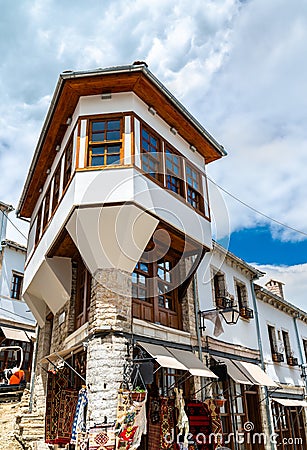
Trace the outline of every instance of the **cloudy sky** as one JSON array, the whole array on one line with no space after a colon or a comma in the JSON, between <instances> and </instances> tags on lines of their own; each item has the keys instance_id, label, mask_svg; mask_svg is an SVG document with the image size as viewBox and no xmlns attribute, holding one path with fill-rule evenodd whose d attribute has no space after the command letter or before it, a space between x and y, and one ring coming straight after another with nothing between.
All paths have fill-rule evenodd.
<instances>
[{"instance_id":1,"label":"cloudy sky","mask_svg":"<svg viewBox=\"0 0 307 450\"><path fill-rule=\"evenodd\" d=\"M306 195L307 139L307 64L306 60L307 24L307 0L175 0L38 0L0 0L1 18L0 137L0 157L2 169L0 180L0 199L16 207L37 140L59 73L67 69L78 70L127 64L137 60L145 60L153 72L227 150L229 156L208 166L208 173L214 182L240 200L289 227L283 227L246 207L211 183L211 201L216 227L216 237L229 246L232 251L249 262L257 264L270 275L286 283L285 292L289 300L306 309L307 275L307 205ZM10 226L9 237L24 243L23 238ZM15 221L25 234L26 224ZM229 221L221 219L226 209Z\"/></svg>"}]
</instances>

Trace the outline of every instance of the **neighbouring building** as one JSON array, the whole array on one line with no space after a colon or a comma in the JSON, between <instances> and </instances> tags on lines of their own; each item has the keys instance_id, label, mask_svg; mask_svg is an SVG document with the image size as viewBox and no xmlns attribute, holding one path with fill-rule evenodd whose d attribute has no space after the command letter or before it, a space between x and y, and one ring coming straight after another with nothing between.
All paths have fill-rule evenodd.
<instances>
[{"instance_id":1,"label":"neighbouring building","mask_svg":"<svg viewBox=\"0 0 307 450\"><path fill-rule=\"evenodd\" d=\"M174 448L173 437L186 449L188 428L195 449L212 450L224 444L233 450L254 449L276 450L269 437L275 428L271 397L279 390L290 391L283 384L291 384L272 372L267 349L269 340L260 310L266 304L253 282L264 274L212 241L209 197L207 192L206 165L223 157L227 153L155 77L141 61L132 65L81 72L68 71L61 74L38 143L18 208L18 216L31 220L23 294L39 325L34 384L31 400L32 411L45 418L45 434L38 437L32 448L86 448L87 442L90 449L107 448L152 450ZM298 401L304 402L297 372L297 389L291 391ZM298 334L306 337L303 316L298 316ZM255 445L253 441L260 433L268 437ZM176 428L179 413L181 427ZM286 314L292 315L291 307Z\"/></svg>"},{"instance_id":2,"label":"neighbouring building","mask_svg":"<svg viewBox=\"0 0 307 450\"><path fill-rule=\"evenodd\" d=\"M20 363L21 352L16 352L16 356L12 350L1 350L1 347L7 347L14 346L21 347L23 351L23 360L22 367L26 374L27 381L30 381L30 374L35 335L35 328L36 322L28 306L22 299L22 289L25 259L26 255L26 247L10 240L6 239L7 220L7 216L14 208L0 201L0 234L1 238L0 245L0 371L2 371L14 362Z\"/></svg>"},{"instance_id":3,"label":"neighbouring building","mask_svg":"<svg viewBox=\"0 0 307 450\"><path fill-rule=\"evenodd\" d=\"M307 314L284 299L283 284L275 280L271 280L263 287L255 284L255 290L258 308L260 327L260 336L263 349L263 360L268 374L278 385L279 389L269 389L268 395L270 410L270 419L272 431L279 436L279 443L278 448L285 450L289 448L302 449L307 448L306 433L306 387L307 375L306 371L307 363Z\"/></svg>"}]
</instances>

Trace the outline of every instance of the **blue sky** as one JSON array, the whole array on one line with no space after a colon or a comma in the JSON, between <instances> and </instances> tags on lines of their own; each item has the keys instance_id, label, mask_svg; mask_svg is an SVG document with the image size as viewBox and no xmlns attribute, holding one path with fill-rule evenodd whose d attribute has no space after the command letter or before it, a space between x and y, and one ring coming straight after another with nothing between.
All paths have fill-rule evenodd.
<instances>
[{"instance_id":1,"label":"blue sky","mask_svg":"<svg viewBox=\"0 0 307 450\"><path fill-rule=\"evenodd\" d=\"M307 254L307 240L299 242L283 242L278 239L274 239L269 228L262 226L263 227L250 228L243 230L233 232L230 237L229 250L244 260L256 263L263 266L265 264L283 266L282 265L291 266L305 263Z\"/></svg>"},{"instance_id":2,"label":"blue sky","mask_svg":"<svg viewBox=\"0 0 307 450\"><path fill-rule=\"evenodd\" d=\"M3 169L0 181L0 199L16 207L38 137L59 75L64 70L83 70L131 63L136 60L146 60L149 68L201 123L227 150L228 156L207 166L208 175L219 185L247 204L289 226L307 233L307 202L306 198L307 136L306 118L307 104L307 62L305 57L307 37L307 0L269 2L265 0L166 0L87 0L61 0L27 0L11 2L0 0L1 15L0 38L0 162ZM211 185L211 207L216 238L227 242L231 236L230 249L250 263L254 262L287 284L285 290L293 302L304 308L307 277L306 236L277 225L250 210ZM23 237L10 227L8 236L24 244ZM19 220L18 226L26 234L27 225Z\"/></svg>"}]
</instances>

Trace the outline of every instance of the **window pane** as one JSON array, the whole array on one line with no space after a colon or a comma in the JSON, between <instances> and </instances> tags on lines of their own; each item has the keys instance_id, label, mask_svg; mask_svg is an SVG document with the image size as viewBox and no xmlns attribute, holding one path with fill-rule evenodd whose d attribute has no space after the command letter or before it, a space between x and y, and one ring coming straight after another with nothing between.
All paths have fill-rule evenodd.
<instances>
[{"instance_id":1,"label":"window pane","mask_svg":"<svg viewBox=\"0 0 307 450\"><path fill-rule=\"evenodd\" d=\"M164 279L164 270L160 268L158 268L158 272L157 273L159 278Z\"/></svg>"},{"instance_id":2,"label":"window pane","mask_svg":"<svg viewBox=\"0 0 307 450\"><path fill-rule=\"evenodd\" d=\"M107 138L105 139L110 140L119 140L120 138L120 132L118 131L108 131L107 134Z\"/></svg>"},{"instance_id":3,"label":"window pane","mask_svg":"<svg viewBox=\"0 0 307 450\"><path fill-rule=\"evenodd\" d=\"M104 157L102 156L94 156L92 157L92 161L91 165L94 166L100 166L104 165Z\"/></svg>"},{"instance_id":4,"label":"window pane","mask_svg":"<svg viewBox=\"0 0 307 450\"><path fill-rule=\"evenodd\" d=\"M141 288L139 288L138 293L138 298L139 298L143 299L146 298L146 290Z\"/></svg>"},{"instance_id":5,"label":"window pane","mask_svg":"<svg viewBox=\"0 0 307 450\"><path fill-rule=\"evenodd\" d=\"M139 273L139 282L140 284L144 284L145 286L146 280L146 279L144 275L140 275Z\"/></svg>"},{"instance_id":6,"label":"window pane","mask_svg":"<svg viewBox=\"0 0 307 450\"><path fill-rule=\"evenodd\" d=\"M153 147L157 147L157 141L152 135L150 138L150 143Z\"/></svg>"},{"instance_id":7,"label":"window pane","mask_svg":"<svg viewBox=\"0 0 307 450\"><path fill-rule=\"evenodd\" d=\"M94 146L90 149L92 150L92 154L95 155L103 155L104 153L104 151L105 147L103 146Z\"/></svg>"},{"instance_id":8,"label":"window pane","mask_svg":"<svg viewBox=\"0 0 307 450\"><path fill-rule=\"evenodd\" d=\"M132 296L133 298L137 298L138 296L137 290L137 286L133 284L132 287Z\"/></svg>"},{"instance_id":9,"label":"window pane","mask_svg":"<svg viewBox=\"0 0 307 450\"><path fill-rule=\"evenodd\" d=\"M137 283L137 275L134 271L132 274L132 283Z\"/></svg>"},{"instance_id":10,"label":"window pane","mask_svg":"<svg viewBox=\"0 0 307 450\"><path fill-rule=\"evenodd\" d=\"M148 142L147 142L143 140L142 142L142 146L144 150L148 151L149 147Z\"/></svg>"},{"instance_id":11,"label":"window pane","mask_svg":"<svg viewBox=\"0 0 307 450\"><path fill-rule=\"evenodd\" d=\"M120 159L118 155L108 155L107 158L107 165L115 165L113 164L117 165L120 164Z\"/></svg>"},{"instance_id":12,"label":"window pane","mask_svg":"<svg viewBox=\"0 0 307 450\"><path fill-rule=\"evenodd\" d=\"M108 130L119 130L120 128L120 121L118 120L112 120L108 122L108 127L107 125Z\"/></svg>"},{"instance_id":13,"label":"window pane","mask_svg":"<svg viewBox=\"0 0 307 450\"><path fill-rule=\"evenodd\" d=\"M142 136L146 139L148 140L149 139L149 135L147 131L144 129L142 131Z\"/></svg>"},{"instance_id":14,"label":"window pane","mask_svg":"<svg viewBox=\"0 0 307 450\"><path fill-rule=\"evenodd\" d=\"M119 156L120 152L120 146L118 145L111 145L113 146L108 146L107 149L107 153L110 154L118 154Z\"/></svg>"},{"instance_id":15,"label":"window pane","mask_svg":"<svg viewBox=\"0 0 307 450\"><path fill-rule=\"evenodd\" d=\"M105 137L104 139L104 133L96 133L94 134L93 132L92 137L92 141L96 142L99 141L104 141Z\"/></svg>"},{"instance_id":16,"label":"window pane","mask_svg":"<svg viewBox=\"0 0 307 450\"><path fill-rule=\"evenodd\" d=\"M139 266L140 270L141 270L148 273L148 264L142 263L141 262Z\"/></svg>"},{"instance_id":17,"label":"window pane","mask_svg":"<svg viewBox=\"0 0 307 450\"><path fill-rule=\"evenodd\" d=\"M92 122L92 131L103 131L105 128L105 122L103 121L99 121L97 122Z\"/></svg>"}]
</instances>

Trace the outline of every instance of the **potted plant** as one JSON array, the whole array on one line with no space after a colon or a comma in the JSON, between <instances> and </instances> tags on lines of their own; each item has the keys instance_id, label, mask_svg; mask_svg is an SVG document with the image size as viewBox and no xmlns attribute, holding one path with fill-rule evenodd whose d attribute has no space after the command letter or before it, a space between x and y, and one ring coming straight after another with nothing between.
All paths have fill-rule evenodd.
<instances>
[{"instance_id":1,"label":"potted plant","mask_svg":"<svg viewBox=\"0 0 307 450\"><path fill-rule=\"evenodd\" d=\"M137 401L140 402L145 400L146 396L146 391L145 389L140 387L141 386L137 386L132 392L131 390L131 397L133 401Z\"/></svg>"},{"instance_id":2,"label":"potted plant","mask_svg":"<svg viewBox=\"0 0 307 450\"><path fill-rule=\"evenodd\" d=\"M215 399L214 397L214 402L217 407L222 408L224 405L226 401L226 400L223 395L218 395Z\"/></svg>"}]
</instances>

